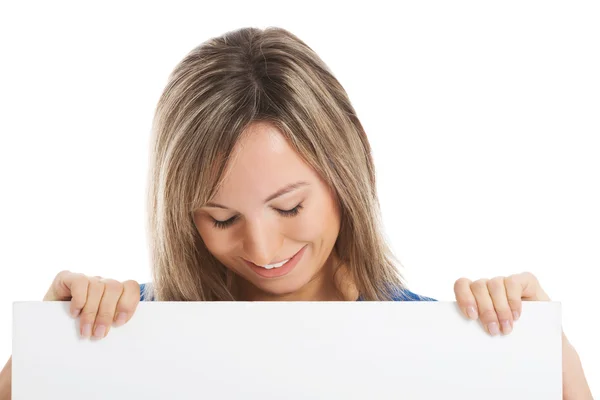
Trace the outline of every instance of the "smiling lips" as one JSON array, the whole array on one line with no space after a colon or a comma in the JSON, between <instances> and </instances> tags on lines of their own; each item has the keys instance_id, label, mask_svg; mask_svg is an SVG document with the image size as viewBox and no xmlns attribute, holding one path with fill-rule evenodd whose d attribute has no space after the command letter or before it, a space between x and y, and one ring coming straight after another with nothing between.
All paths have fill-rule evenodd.
<instances>
[{"instance_id":1,"label":"smiling lips","mask_svg":"<svg viewBox=\"0 0 600 400\"><path fill-rule=\"evenodd\" d=\"M270 264L263 266L259 266L249 261L245 260L246 264L256 273L260 276L266 278L273 278L283 276L290 272L295 266L301 258L307 246L305 246L297 252L294 256L289 259L274 264Z\"/></svg>"},{"instance_id":2,"label":"smiling lips","mask_svg":"<svg viewBox=\"0 0 600 400\"><path fill-rule=\"evenodd\" d=\"M285 260L275 264L270 264L263 266L262 267L266 269L279 268L289 261L291 258Z\"/></svg>"}]
</instances>

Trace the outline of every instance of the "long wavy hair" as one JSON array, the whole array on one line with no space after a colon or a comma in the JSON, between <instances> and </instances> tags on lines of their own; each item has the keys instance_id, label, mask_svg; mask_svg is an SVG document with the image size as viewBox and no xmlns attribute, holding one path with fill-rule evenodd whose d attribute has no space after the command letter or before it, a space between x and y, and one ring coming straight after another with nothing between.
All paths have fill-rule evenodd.
<instances>
[{"instance_id":1,"label":"long wavy hair","mask_svg":"<svg viewBox=\"0 0 600 400\"><path fill-rule=\"evenodd\" d=\"M405 290L404 281L383 235L371 149L367 137L345 90L319 56L306 44L287 30L271 27L266 29L244 28L208 40L192 50L174 69L156 107L152 131L148 193L148 225L153 281L146 294L159 301L204 301L235 300L231 272L209 252L194 224L193 211L211 200L221 184L225 167L234 147L249 124L256 121L266 121L275 125L298 154L326 181L337 197L341 212L341 225L335 248L349 279L336 281L337 285L350 282L364 300L388 300Z\"/></svg>"}]
</instances>

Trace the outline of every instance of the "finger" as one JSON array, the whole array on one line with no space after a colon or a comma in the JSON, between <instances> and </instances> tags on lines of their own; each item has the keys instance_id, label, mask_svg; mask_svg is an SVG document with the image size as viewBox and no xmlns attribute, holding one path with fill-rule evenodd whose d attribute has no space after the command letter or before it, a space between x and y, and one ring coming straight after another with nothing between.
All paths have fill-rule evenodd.
<instances>
[{"instance_id":1,"label":"finger","mask_svg":"<svg viewBox=\"0 0 600 400\"><path fill-rule=\"evenodd\" d=\"M522 311L522 302L521 298L523 289L519 283L518 278L516 278L514 274L510 276L505 278L505 283L506 293L508 301L509 307L511 308L513 317L513 321L518 320L520 315Z\"/></svg>"},{"instance_id":2,"label":"finger","mask_svg":"<svg viewBox=\"0 0 600 400\"><path fill-rule=\"evenodd\" d=\"M512 311L508 302L504 281L504 277L497 277L487 281L488 291L491 297L498 320L499 320L501 329L504 334L509 334L513 328L512 322L513 323Z\"/></svg>"},{"instance_id":3,"label":"finger","mask_svg":"<svg viewBox=\"0 0 600 400\"><path fill-rule=\"evenodd\" d=\"M549 297L544 291L541 287L538 280L536 276L529 272L525 272L513 276L522 287L522 292L521 296L522 300L527 301L550 301Z\"/></svg>"},{"instance_id":4,"label":"finger","mask_svg":"<svg viewBox=\"0 0 600 400\"><path fill-rule=\"evenodd\" d=\"M114 319L117 304L123 292L123 285L118 281L110 279L103 279L99 281L104 284L104 291L100 302L93 329L94 338L100 339L106 336Z\"/></svg>"},{"instance_id":5,"label":"finger","mask_svg":"<svg viewBox=\"0 0 600 400\"><path fill-rule=\"evenodd\" d=\"M471 290L476 299L480 320L490 334L493 336L499 333L499 325L495 308L487 287L487 279L481 279L471 284Z\"/></svg>"},{"instance_id":6,"label":"finger","mask_svg":"<svg viewBox=\"0 0 600 400\"><path fill-rule=\"evenodd\" d=\"M470 286L472 281L466 278L459 278L455 283L454 288L455 296L460 308L466 317L475 320L478 318L477 303Z\"/></svg>"},{"instance_id":7,"label":"finger","mask_svg":"<svg viewBox=\"0 0 600 400\"><path fill-rule=\"evenodd\" d=\"M69 289L71 293L71 297L70 312L74 318L78 316L83 308L87 300L87 295L88 291L89 281L88 277L83 274L70 274L65 280L65 284Z\"/></svg>"},{"instance_id":8,"label":"finger","mask_svg":"<svg viewBox=\"0 0 600 400\"><path fill-rule=\"evenodd\" d=\"M69 288L65 283L74 273L67 270L63 270L56 275L51 285L43 299L45 301L65 301L70 300L71 296L71 292Z\"/></svg>"},{"instance_id":9,"label":"finger","mask_svg":"<svg viewBox=\"0 0 600 400\"><path fill-rule=\"evenodd\" d=\"M104 284L95 278L89 278L89 283L87 296L87 300L80 315L80 332L83 338L90 338L92 333L92 328L94 324L104 290Z\"/></svg>"},{"instance_id":10,"label":"finger","mask_svg":"<svg viewBox=\"0 0 600 400\"><path fill-rule=\"evenodd\" d=\"M140 301L140 287L137 282L131 280L123 282L123 287L124 289L116 308L115 321L115 326L120 326L128 322L134 313Z\"/></svg>"}]
</instances>

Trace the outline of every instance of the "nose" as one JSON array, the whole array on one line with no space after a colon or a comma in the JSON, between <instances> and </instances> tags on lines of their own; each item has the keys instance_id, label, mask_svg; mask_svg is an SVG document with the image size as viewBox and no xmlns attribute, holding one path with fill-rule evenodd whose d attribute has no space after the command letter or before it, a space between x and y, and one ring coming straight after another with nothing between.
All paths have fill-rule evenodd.
<instances>
[{"instance_id":1,"label":"nose","mask_svg":"<svg viewBox=\"0 0 600 400\"><path fill-rule=\"evenodd\" d=\"M259 219L257 218L251 221L247 221L245 231L245 236L243 244L243 248L248 261L250 261L257 265L263 266L276 261L277 254L282 244L282 236L278 229L277 224L269 224L265 218Z\"/></svg>"}]
</instances>

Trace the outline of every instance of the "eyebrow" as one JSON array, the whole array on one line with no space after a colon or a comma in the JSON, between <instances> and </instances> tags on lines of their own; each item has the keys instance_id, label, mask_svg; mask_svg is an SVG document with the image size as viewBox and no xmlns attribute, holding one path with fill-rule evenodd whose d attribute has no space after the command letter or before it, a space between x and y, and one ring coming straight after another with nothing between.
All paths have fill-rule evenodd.
<instances>
[{"instance_id":1,"label":"eyebrow","mask_svg":"<svg viewBox=\"0 0 600 400\"><path fill-rule=\"evenodd\" d=\"M310 184L304 181L300 181L295 183L290 184L280 189L276 192L269 196L264 200L264 203L271 201L283 195L293 191L301 187L307 186ZM205 203L205 207L211 207L225 209L229 209L228 207L212 202Z\"/></svg>"}]
</instances>

